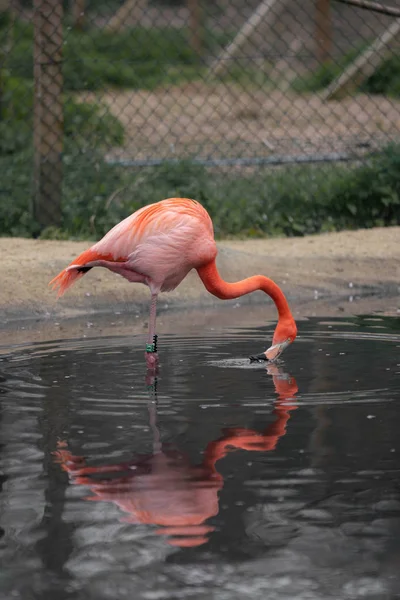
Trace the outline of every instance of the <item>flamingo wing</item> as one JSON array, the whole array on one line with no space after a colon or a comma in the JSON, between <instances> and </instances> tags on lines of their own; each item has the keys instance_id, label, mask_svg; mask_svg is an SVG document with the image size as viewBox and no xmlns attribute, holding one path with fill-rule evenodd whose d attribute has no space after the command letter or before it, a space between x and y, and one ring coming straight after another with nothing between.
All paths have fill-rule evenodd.
<instances>
[{"instance_id":1,"label":"flamingo wing","mask_svg":"<svg viewBox=\"0 0 400 600\"><path fill-rule=\"evenodd\" d=\"M184 198L171 198L143 207L122 221L114 227L93 247L102 253L111 254L115 260L130 256L138 246L163 235L171 236L172 233L181 232L180 238L185 240L184 233L189 233L193 235L193 230L198 231L200 228L213 237L213 228L211 219L206 211L197 201ZM185 242L188 244L188 237Z\"/></svg>"},{"instance_id":2,"label":"flamingo wing","mask_svg":"<svg viewBox=\"0 0 400 600\"><path fill-rule=\"evenodd\" d=\"M62 295L77 279L94 266L104 266L120 274L129 280L148 284L154 293L172 290L178 285L191 269L201 265L215 258L217 252L214 240L212 221L206 210L195 200L180 198L172 198L143 207L116 225L98 242L79 256L49 283L55 288L59 288L58 296Z\"/></svg>"}]
</instances>

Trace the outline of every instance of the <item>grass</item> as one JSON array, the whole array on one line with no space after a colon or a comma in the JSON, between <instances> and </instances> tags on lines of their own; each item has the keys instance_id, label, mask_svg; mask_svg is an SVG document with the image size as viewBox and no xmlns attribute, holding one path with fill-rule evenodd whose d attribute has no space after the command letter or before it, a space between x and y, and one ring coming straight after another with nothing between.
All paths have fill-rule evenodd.
<instances>
[{"instance_id":1,"label":"grass","mask_svg":"<svg viewBox=\"0 0 400 600\"><path fill-rule=\"evenodd\" d=\"M191 162L172 163L148 169L134 170L108 165L100 155L87 152L75 153L68 142L64 158L63 225L58 231L52 228L42 233L42 237L98 239L120 220L142 206L168 197L181 196L196 198L208 209L213 219L217 237L259 237L267 235L282 235L295 236L335 230L400 224L400 146L391 146L361 166L350 168L346 166L303 166L273 170L267 169L255 175L233 175L212 171ZM30 194L32 157L29 150L19 154L0 158L1 185L0 190L0 234L31 236L37 229L30 216Z\"/></svg>"},{"instance_id":2,"label":"grass","mask_svg":"<svg viewBox=\"0 0 400 600\"><path fill-rule=\"evenodd\" d=\"M112 87L151 90L161 86L174 85L202 78L206 71L206 67L192 50L188 42L190 32L185 28L128 28L119 33L92 27L80 32L69 27L66 20L64 27L63 70L65 91L99 90ZM32 24L17 20L12 26L6 18L0 18L0 48L10 46L10 50L2 60L14 77L33 80L33 29ZM291 85L297 92L315 92L327 86L351 62L367 47L364 43L352 49L340 59L323 64L312 73L296 79ZM373 94L383 94L400 97L400 56L394 54L362 85L361 90ZM271 83L266 69L243 67L238 64L232 66L226 78L244 84L261 86ZM205 54L215 54L232 39L234 32L230 31L220 34L206 30L204 37Z\"/></svg>"},{"instance_id":3,"label":"grass","mask_svg":"<svg viewBox=\"0 0 400 600\"><path fill-rule=\"evenodd\" d=\"M95 27L79 32L65 25L64 30L63 65L64 85L68 91L97 90L113 87L137 89L153 89L162 85L171 85L199 78L202 72L202 67L197 56L188 45L188 33L186 29L167 28L150 28L137 27L119 32L110 32ZM31 24L16 21L11 31L7 23L0 24L0 48L12 39L12 49L5 58L7 67L16 78L33 79L33 28ZM216 35L209 32L203 37L206 51L211 52L223 45L231 38L229 34Z\"/></svg>"},{"instance_id":4,"label":"grass","mask_svg":"<svg viewBox=\"0 0 400 600\"><path fill-rule=\"evenodd\" d=\"M400 97L400 56L398 55L394 55L384 62L382 66L366 81L363 87L364 91L367 91L373 94L384 94L396 97Z\"/></svg>"},{"instance_id":5,"label":"grass","mask_svg":"<svg viewBox=\"0 0 400 600\"><path fill-rule=\"evenodd\" d=\"M292 83L293 89L298 92L316 92L328 86L335 78L339 76L350 63L355 60L365 47L365 44L362 47L354 48L339 59L326 62L317 67L317 68L313 73L309 73L301 77L296 78Z\"/></svg>"},{"instance_id":6,"label":"grass","mask_svg":"<svg viewBox=\"0 0 400 600\"><path fill-rule=\"evenodd\" d=\"M0 107L0 155L11 155L19 152L32 144L33 126L33 81L10 76L9 72L3 70L0 76L2 92ZM65 139L73 139L77 147L88 146L104 147L121 145L124 140L124 130L118 119L112 115L106 107L95 103L78 103L67 97L64 103L64 129Z\"/></svg>"},{"instance_id":7,"label":"grass","mask_svg":"<svg viewBox=\"0 0 400 600\"><path fill-rule=\"evenodd\" d=\"M316 92L328 86L333 80L339 76L348 65L356 59L358 55L366 49L367 45L363 43L360 47L354 48L338 60L327 62L319 66L314 72L295 79L292 84L292 88L298 92ZM359 91L371 94L380 94L395 97L400 97L400 56L397 54L390 57L376 70L374 74L365 80L361 86Z\"/></svg>"},{"instance_id":8,"label":"grass","mask_svg":"<svg viewBox=\"0 0 400 600\"><path fill-rule=\"evenodd\" d=\"M153 168L133 170L107 164L103 158L104 147L123 144L123 129L119 121L100 105L75 103L66 93L64 114L65 124L63 199L63 224L60 229L48 228L41 237L98 239L116 223L141 206L172 196L186 196L198 199L211 212L217 237L236 236L297 235L350 228L400 224L400 145L389 147L360 166L304 166L264 170L248 175L212 171L191 162L172 163ZM68 31L64 53L65 90L99 89L111 86L153 88L199 77L202 68L186 43L185 32L168 29L147 30L136 28L119 34L90 30L84 32ZM13 50L3 63L0 74L0 235L33 236L39 228L31 219L33 157L31 148L33 87L32 80L32 25L17 22L13 29ZM376 92L383 93L388 89L400 92L400 59L392 58L367 82ZM309 79L297 80L298 91L319 89L328 84L343 67L344 63L339 66L326 65ZM0 18L0 47L6 42L7 28ZM218 41L209 36L207 44L211 50ZM240 72L230 76L240 80ZM246 75L248 85L253 81Z\"/></svg>"}]
</instances>

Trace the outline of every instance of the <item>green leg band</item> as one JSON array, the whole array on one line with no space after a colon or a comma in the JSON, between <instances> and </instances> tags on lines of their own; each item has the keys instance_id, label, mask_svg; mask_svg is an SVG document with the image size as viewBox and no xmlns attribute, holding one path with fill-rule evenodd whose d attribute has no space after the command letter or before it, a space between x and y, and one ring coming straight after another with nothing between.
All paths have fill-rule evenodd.
<instances>
[{"instance_id":1,"label":"green leg band","mask_svg":"<svg viewBox=\"0 0 400 600\"><path fill-rule=\"evenodd\" d=\"M149 344L146 344L146 352L149 353L156 353L157 351L157 342L158 336L154 334L153 343Z\"/></svg>"}]
</instances>

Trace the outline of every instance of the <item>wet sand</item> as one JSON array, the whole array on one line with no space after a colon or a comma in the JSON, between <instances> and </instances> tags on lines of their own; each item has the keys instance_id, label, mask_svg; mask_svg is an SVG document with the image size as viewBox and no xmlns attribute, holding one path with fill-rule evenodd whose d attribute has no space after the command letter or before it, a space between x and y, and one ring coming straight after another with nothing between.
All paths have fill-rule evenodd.
<instances>
[{"instance_id":1,"label":"wet sand","mask_svg":"<svg viewBox=\"0 0 400 600\"><path fill-rule=\"evenodd\" d=\"M234 281L258 273L271 277L280 285L288 298L296 318L300 319L315 315L320 316L369 313L399 314L400 264L400 227L392 227L324 234L299 238L281 238L225 241L219 242L218 266L223 277L228 281ZM85 242L37 240L13 238L0 238L0 250L2 258L0 265L0 325L3 343L21 343L29 339L41 340L99 334L109 330L113 333L138 333L146 329L149 294L145 286L131 284L120 277L103 269L94 269L83 278L58 301L48 285L48 281L91 243ZM223 302L207 293L196 273L192 272L174 292L160 295L160 316L158 326L159 332L190 329L215 320L216 325L240 325L242 321L258 323L276 319L275 308L261 291L237 300Z\"/></svg>"}]
</instances>

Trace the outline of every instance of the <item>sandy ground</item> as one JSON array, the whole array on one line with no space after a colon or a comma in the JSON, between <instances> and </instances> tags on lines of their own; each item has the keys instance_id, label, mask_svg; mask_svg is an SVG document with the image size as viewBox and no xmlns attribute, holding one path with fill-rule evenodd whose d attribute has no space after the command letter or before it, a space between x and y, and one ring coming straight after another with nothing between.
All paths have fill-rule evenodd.
<instances>
[{"instance_id":1,"label":"sandy ground","mask_svg":"<svg viewBox=\"0 0 400 600\"><path fill-rule=\"evenodd\" d=\"M249 156L250 147L256 156L327 154L336 152L358 156L384 145L394 139L400 128L400 101L379 96L356 95L347 97L341 101L324 102L318 94L299 95L289 90L268 90L227 83L194 82L151 91L113 91L79 94L77 98L84 101L100 100L123 124L126 136L126 144L121 148L116 148L109 152L109 158L128 158L143 159L151 157L175 158L181 156L187 157L191 150L197 157L208 158L239 156Z\"/></svg>"},{"instance_id":2,"label":"sandy ground","mask_svg":"<svg viewBox=\"0 0 400 600\"><path fill-rule=\"evenodd\" d=\"M296 318L368 313L378 311L387 314L398 314L400 307L400 227L393 227L318 235L301 238L282 238L219 242L218 263L221 273L226 280L233 281L252 274L261 273L273 278L282 288L288 297ZM11 238L0 238L0 250L2 258L0 265L0 324L2 343L22 343L31 338L36 340L99 334L111 328L113 332L126 333L129 322L129 331L140 332L147 328L148 291L145 286L130 284L120 277L102 269L94 269L83 278L59 301L47 285L50 279L86 247L88 243L67 241L61 242ZM277 319L273 305L260 291L238 301L222 302L206 293L195 271L174 292L161 295L159 305L160 310L159 331L200 327L205 322L223 326Z\"/></svg>"}]
</instances>

